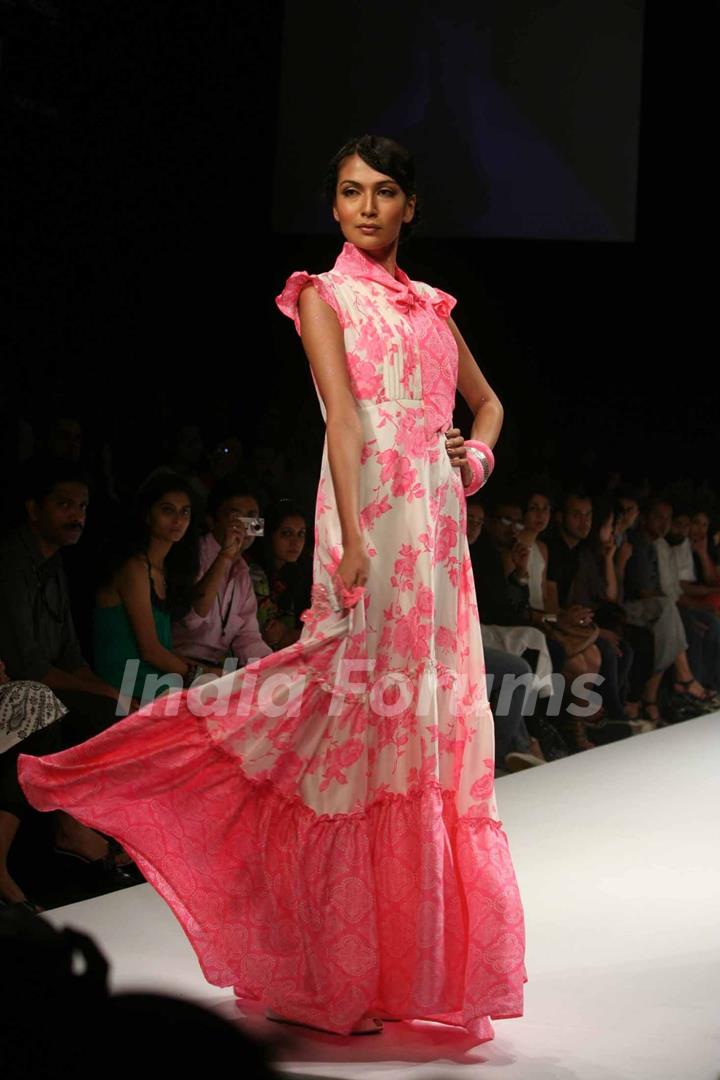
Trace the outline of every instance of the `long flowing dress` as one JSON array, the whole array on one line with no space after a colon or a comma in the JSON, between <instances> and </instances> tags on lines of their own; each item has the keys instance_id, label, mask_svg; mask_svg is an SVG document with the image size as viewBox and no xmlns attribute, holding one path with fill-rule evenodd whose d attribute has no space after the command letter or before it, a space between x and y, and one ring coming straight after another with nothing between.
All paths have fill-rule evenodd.
<instances>
[{"instance_id":1,"label":"long flowing dress","mask_svg":"<svg viewBox=\"0 0 720 1080\"><path fill-rule=\"evenodd\" d=\"M179 919L211 984L234 987L238 998L267 1004L290 1019L346 1034L363 1014L434 1020L464 1027L482 1042L495 1036L490 1020L523 1015L524 917L516 879L494 794L494 731L485 687L482 643L465 527L465 499L460 472L449 464L444 435L452 422L459 354L447 321L455 300L440 290L389 271L347 242L330 272L292 274L276 304L300 326L296 300L308 284L335 310L344 332L349 376L363 430L360 477L360 520L371 564L366 586L347 590L336 571L342 555L342 539L325 440L317 494L312 600L299 641L207 686L161 697L86 744L44 759L22 757L20 779L31 801L44 811L59 807L121 842Z\"/></svg>"}]
</instances>

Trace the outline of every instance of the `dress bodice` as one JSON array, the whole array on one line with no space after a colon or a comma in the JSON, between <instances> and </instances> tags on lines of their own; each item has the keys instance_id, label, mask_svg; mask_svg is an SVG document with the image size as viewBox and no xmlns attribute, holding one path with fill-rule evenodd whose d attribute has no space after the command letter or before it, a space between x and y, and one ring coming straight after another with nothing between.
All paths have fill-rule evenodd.
<instances>
[{"instance_id":1,"label":"dress bodice","mask_svg":"<svg viewBox=\"0 0 720 1080\"><path fill-rule=\"evenodd\" d=\"M292 318L299 334L298 296L307 283L312 283L324 301L334 309L343 330L350 382L354 396L361 406L401 400L423 401L426 434L430 437L451 427L458 373L458 349L447 320L456 302L452 296L423 282L413 281L398 267L396 277L353 244L346 242L332 270L315 276L303 271L292 273L276 302L282 312Z\"/></svg>"}]
</instances>

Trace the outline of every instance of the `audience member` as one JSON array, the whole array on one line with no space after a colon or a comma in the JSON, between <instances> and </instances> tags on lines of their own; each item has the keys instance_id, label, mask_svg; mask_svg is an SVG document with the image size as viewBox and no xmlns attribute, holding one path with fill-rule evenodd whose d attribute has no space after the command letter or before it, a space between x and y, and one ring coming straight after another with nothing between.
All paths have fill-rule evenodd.
<instances>
[{"instance_id":1,"label":"audience member","mask_svg":"<svg viewBox=\"0 0 720 1080\"><path fill-rule=\"evenodd\" d=\"M696 606L693 589L699 588L694 580L694 568L689 540L683 539L672 547L667 538L672 527L673 511L669 502L658 500L653 513L653 526L657 534L653 542L657 555L661 592L677 603L686 634L688 661L697 681L705 690L704 697L698 700L710 703L712 708L716 707L715 695L720 684L720 620L713 611ZM694 705L698 695L687 694L685 685L677 680L673 688L680 705ZM682 528L682 515L678 524Z\"/></svg>"},{"instance_id":2,"label":"audience member","mask_svg":"<svg viewBox=\"0 0 720 1080\"><path fill-rule=\"evenodd\" d=\"M481 534L485 518L485 512L483 504L478 498L473 496L468 499L466 505L466 522L467 538L470 548Z\"/></svg>"},{"instance_id":3,"label":"audience member","mask_svg":"<svg viewBox=\"0 0 720 1080\"><path fill-rule=\"evenodd\" d=\"M4 658L10 678L36 680L49 686L70 709L98 718L100 728L114 721L118 690L90 669L80 651L70 610L70 602L60 552L64 546L76 544L83 533L89 498L88 482L76 466L61 462L34 463L24 475L26 521L9 535L0 548L0 655Z\"/></svg>"},{"instance_id":4,"label":"audience member","mask_svg":"<svg viewBox=\"0 0 720 1080\"><path fill-rule=\"evenodd\" d=\"M686 634L676 601L662 592L657 548L653 542L667 531L671 516L671 510L662 498L653 498L646 503L638 525L628 536L634 550L625 570L625 606L629 623L650 628L654 638L654 670L645 687L643 703L647 717L660 723L663 719L657 703L657 695L664 673L674 666L675 682L682 692L700 701L706 700L706 691L696 680L688 662Z\"/></svg>"},{"instance_id":5,"label":"audience member","mask_svg":"<svg viewBox=\"0 0 720 1080\"><path fill-rule=\"evenodd\" d=\"M197 541L191 530L192 504L189 486L183 478L169 473L159 473L147 481L139 491L127 538L110 553L98 592L95 613L95 661L98 671L109 684L143 703L170 689L190 685L199 674L218 672L208 666L190 662L173 650L172 617L182 618L189 611L193 601L198 558Z\"/></svg>"},{"instance_id":6,"label":"audience member","mask_svg":"<svg viewBox=\"0 0 720 1080\"><path fill-rule=\"evenodd\" d=\"M718 564L718 549L710 534L710 516L703 510L697 510L688 521L687 536L693 560L694 578L680 576L682 580L696 582L696 588L691 590L697 606L707 607L720 613L720 568Z\"/></svg>"},{"instance_id":7,"label":"audience member","mask_svg":"<svg viewBox=\"0 0 720 1080\"><path fill-rule=\"evenodd\" d=\"M495 735L495 762L498 769L513 772L544 764L546 759L537 738L530 736L524 718L524 708L532 678L532 670L529 664L520 657L492 648L486 648L483 653L488 684L488 695L493 714Z\"/></svg>"},{"instance_id":8,"label":"audience member","mask_svg":"<svg viewBox=\"0 0 720 1080\"><path fill-rule=\"evenodd\" d=\"M307 565L300 561L306 541L307 521L305 513L288 499L282 499L269 507L265 516L265 529L262 543L254 545L252 559L247 559L257 601L257 617L263 640L275 651L284 648L298 640L302 629L301 614L310 604L311 577Z\"/></svg>"},{"instance_id":9,"label":"audience member","mask_svg":"<svg viewBox=\"0 0 720 1080\"><path fill-rule=\"evenodd\" d=\"M523 531L519 533L518 542L529 549L528 572L529 602L532 610L544 613L556 614L559 606L556 585L547 579L548 548L545 542L540 538L545 532L550 522L551 512L551 501L549 496L534 484L526 497L523 509Z\"/></svg>"},{"instance_id":10,"label":"audience member","mask_svg":"<svg viewBox=\"0 0 720 1080\"><path fill-rule=\"evenodd\" d=\"M535 654L535 672L540 683L552 674L553 666L546 638L541 628L542 615L534 615L530 607L528 577L529 548L519 542L516 536L523 530L521 504L518 499L501 495L487 502L483 528L470 549L484 646L522 657L528 650Z\"/></svg>"},{"instance_id":11,"label":"audience member","mask_svg":"<svg viewBox=\"0 0 720 1080\"><path fill-rule=\"evenodd\" d=\"M199 541L199 579L191 609L183 618L173 624L172 635L175 649L187 660L210 664L222 669L227 657L236 658L242 666L273 651L260 634L257 617L257 602L248 564L243 557L255 541L255 533L246 525L247 519L259 519L259 505L246 480L232 477L218 483L209 493L207 508L207 523L210 529Z\"/></svg>"}]
</instances>

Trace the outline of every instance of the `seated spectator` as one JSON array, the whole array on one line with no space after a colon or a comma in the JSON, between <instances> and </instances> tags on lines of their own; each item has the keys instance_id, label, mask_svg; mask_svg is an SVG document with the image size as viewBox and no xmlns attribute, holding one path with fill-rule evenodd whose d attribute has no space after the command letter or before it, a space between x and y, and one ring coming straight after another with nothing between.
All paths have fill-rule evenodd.
<instances>
[{"instance_id":1,"label":"seated spectator","mask_svg":"<svg viewBox=\"0 0 720 1080\"><path fill-rule=\"evenodd\" d=\"M190 609L197 570L197 541L190 531L192 508L190 488L181 477L168 473L160 473L146 482L140 490L127 538L110 553L96 600L94 642L96 668L104 679L124 695L145 702L168 690L191 684L198 674L217 672L209 666L190 662L175 651L172 638L172 616L181 617Z\"/></svg>"},{"instance_id":2,"label":"seated spectator","mask_svg":"<svg viewBox=\"0 0 720 1080\"><path fill-rule=\"evenodd\" d=\"M518 542L529 548L528 571L529 601L531 609L538 612L556 614L559 606L555 584L547 579L548 552L546 543L539 538L547 530L551 516L551 501L549 496L534 485L525 499L523 510L523 531L518 534Z\"/></svg>"},{"instance_id":3,"label":"seated spectator","mask_svg":"<svg viewBox=\"0 0 720 1080\"><path fill-rule=\"evenodd\" d=\"M187 660L210 664L222 669L227 657L236 657L241 666L274 651L262 639L257 622L257 602L248 565L243 556L255 542L255 536L248 532L242 518L259 518L259 505L246 480L230 478L220 482L210 490L207 507L208 532L199 541L199 578L192 607L183 619L175 622L172 629L174 649Z\"/></svg>"},{"instance_id":4,"label":"seated spectator","mask_svg":"<svg viewBox=\"0 0 720 1080\"><path fill-rule=\"evenodd\" d=\"M253 559L247 559L257 601L257 617L263 639L275 652L299 640L302 629L301 615L310 605L311 576L300 559L306 542L307 526L305 514L288 499L282 499L269 507L265 515L265 530L262 542L253 546Z\"/></svg>"},{"instance_id":5,"label":"seated spectator","mask_svg":"<svg viewBox=\"0 0 720 1080\"><path fill-rule=\"evenodd\" d=\"M41 681L50 687L71 710L91 711L113 723L118 690L96 674L85 661L80 651L70 610L70 600L60 554L62 547L76 544L83 534L89 498L89 490L84 474L70 463L33 463L24 476L26 522L12 532L0 547L0 655L4 658L10 678Z\"/></svg>"},{"instance_id":6,"label":"seated spectator","mask_svg":"<svg viewBox=\"0 0 720 1080\"><path fill-rule=\"evenodd\" d=\"M532 673L530 665L520 657L487 647L484 651L485 668L488 679L488 695L493 715L495 735L495 763L497 769L514 772L544 764L546 759L537 738L530 736L524 719L523 710ZM508 685L508 680L514 680L513 685Z\"/></svg>"},{"instance_id":7,"label":"seated spectator","mask_svg":"<svg viewBox=\"0 0 720 1080\"><path fill-rule=\"evenodd\" d=\"M82 741L82 729L73 736L72 724L63 725L61 718L67 714L67 709L45 684L31 681L11 681L6 674L4 662L0 661L0 906L20 905L35 915L42 910L38 904L28 898L9 872L7 858L22 821L33 812L17 779L17 761L20 754L43 756L58 752ZM104 872L104 884L108 884L108 875L127 879L127 872L116 864L115 857L110 855L106 840L65 813L59 811L53 814L56 850L91 863L95 861L100 863Z\"/></svg>"},{"instance_id":8,"label":"seated spectator","mask_svg":"<svg viewBox=\"0 0 720 1080\"><path fill-rule=\"evenodd\" d=\"M82 656L72 620L69 595L60 553L63 547L77 543L83 532L89 498L87 480L73 463L36 461L30 464L20 479L25 498L26 521L11 533L0 547L0 652L11 680L36 681L48 686L69 711L62 721L64 749L84 741L115 723L128 710L118 706L118 690L96 674ZM91 862L102 862L111 858L107 840L62 816L56 841L60 850ZM14 777L15 799L25 802ZM127 862L127 856L118 855L116 862ZM38 747L32 753L46 752Z\"/></svg>"},{"instance_id":9,"label":"seated spectator","mask_svg":"<svg viewBox=\"0 0 720 1080\"><path fill-rule=\"evenodd\" d=\"M470 548L484 646L521 657L530 650L533 654L535 673L540 684L552 674L553 666L546 638L541 628L542 615L534 616L529 606L528 573L529 549L517 541L516 536L523 530L521 505L517 499L500 495L487 502L483 528ZM547 687L542 692L547 697L551 689Z\"/></svg>"},{"instance_id":10,"label":"seated spectator","mask_svg":"<svg viewBox=\"0 0 720 1080\"><path fill-rule=\"evenodd\" d=\"M657 500L653 513L653 527L657 534L653 542L657 555L661 592L678 604L688 643L687 650L690 667L705 691L704 700L716 704L715 694L720 686L720 619L713 611L695 605L694 589L701 589L701 597L707 595L703 586L697 586L689 539L682 538L671 546L668 540L672 525L673 513L669 501ZM679 698L678 706L694 704L697 695L687 694L685 686L677 680L673 690ZM684 518L682 514L676 519L678 528L683 529Z\"/></svg>"},{"instance_id":11,"label":"seated spectator","mask_svg":"<svg viewBox=\"0 0 720 1080\"><path fill-rule=\"evenodd\" d=\"M591 548L587 542L592 530L593 510L591 499L579 491L570 491L564 495L556 514L555 527L547 542L548 558L547 578L556 584L561 609L556 625L550 630L565 648L567 657L564 673L569 681L585 674L599 674L598 691L603 701L603 710L594 720L599 721L605 716L615 723L606 732L611 740L631 736L634 730L627 724L619 690L619 682L626 674L632 659L632 651L629 645L623 650L613 631L603 631L594 620L595 607L617 597L617 582L614 569L614 544L608 512L599 529L602 539L597 538ZM597 728L591 734L602 740L605 736ZM623 668L618 672L618 660L622 660Z\"/></svg>"},{"instance_id":12,"label":"seated spectator","mask_svg":"<svg viewBox=\"0 0 720 1080\"><path fill-rule=\"evenodd\" d=\"M590 500L580 494L570 493L556 512L556 528L548 533L545 548L547 563L545 571L546 586L543 593L559 604L555 620L549 623L547 630L554 642L562 648L564 653L562 671L570 682L579 676L599 673L600 655L596 645L597 633L592 626L592 609L586 604L580 604L571 595L572 584L578 574L580 564L590 559L580 543L587 538L591 527L592 511Z\"/></svg>"},{"instance_id":13,"label":"seated spectator","mask_svg":"<svg viewBox=\"0 0 720 1080\"><path fill-rule=\"evenodd\" d=\"M628 636L626 613L620 602L622 596L620 579L617 571L616 520L614 504L608 497L594 499L591 531L585 544L590 558L584 558L570 591L571 599L592 608L594 621L598 627L598 647L601 653L600 673L604 681L598 689L603 701L605 715L617 721L626 720L636 722L643 731L647 722L639 719L641 689L652 674L652 640L648 631L638 627L633 636L645 635L638 657ZM632 683L629 674L638 664L641 669Z\"/></svg>"},{"instance_id":14,"label":"seated spectator","mask_svg":"<svg viewBox=\"0 0 720 1080\"><path fill-rule=\"evenodd\" d=\"M467 499L466 506L466 525L468 545L472 546L481 534L485 518L485 512L483 504L475 495Z\"/></svg>"},{"instance_id":15,"label":"seated spectator","mask_svg":"<svg viewBox=\"0 0 720 1080\"><path fill-rule=\"evenodd\" d=\"M635 490L627 486L619 486L615 493L615 542L618 549L626 542L627 536L636 526L640 512L640 499Z\"/></svg>"},{"instance_id":16,"label":"seated spectator","mask_svg":"<svg viewBox=\"0 0 720 1080\"><path fill-rule=\"evenodd\" d=\"M664 674L669 668L674 667L675 685L684 695L694 698L699 703L707 701L707 693L692 673L687 654L687 638L676 601L662 592L658 552L654 542L666 533L673 513L670 506L661 498L649 499L645 505L638 525L628 538L632 544L633 552L625 571L625 593L624 604L629 623L650 628L654 638L654 654L653 673L645 688L643 702L648 719L662 721L657 702L657 694Z\"/></svg>"},{"instance_id":17,"label":"seated spectator","mask_svg":"<svg viewBox=\"0 0 720 1080\"><path fill-rule=\"evenodd\" d=\"M681 581L692 585L683 584L684 591L693 597L693 607L705 607L720 613L720 568L718 564L718 549L709 534L710 518L704 510L698 510L689 518L683 518L682 534L688 542L675 558L682 557ZM693 566L693 575L691 576L685 549L689 546Z\"/></svg>"}]
</instances>

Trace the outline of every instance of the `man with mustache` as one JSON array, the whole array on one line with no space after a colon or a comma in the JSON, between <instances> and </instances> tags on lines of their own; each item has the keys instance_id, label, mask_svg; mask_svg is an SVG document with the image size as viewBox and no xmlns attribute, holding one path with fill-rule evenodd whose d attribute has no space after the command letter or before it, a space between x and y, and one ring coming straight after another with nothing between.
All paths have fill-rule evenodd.
<instances>
[{"instance_id":1,"label":"man with mustache","mask_svg":"<svg viewBox=\"0 0 720 1080\"><path fill-rule=\"evenodd\" d=\"M77 543L83 532L89 498L88 484L76 464L60 461L32 466L24 481L26 521L9 535L0 548L0 651L11 679L29 679L46 683L61 699L67 694L88 694L108 700L109 714L113 714L119 692L96 676L82 656L72 620L67 584L60 554L61 548Z\"/></svg>"},{"instance_id":2,"label":"man with mustache","mask_svg":"<svg viewBox=\"0 0 720 1080\"><path fill-rule=\"evenodd\" d=\"M0 544L0 657L4 661L8 679L46 684L69 711L57 722L57 750L74 746L100 733L127 713L117 713L118 691L97 676L82 655L71 616L70 601L60 550L79 541L83 531L89 498L88 484L77 464L67 459L34 463L22 478L26 520ZM96 867L102 886L132 883L126 855L112 852L105 838L64 813L58 815L55 824L55 850ZM19 824L29 807L10 768L4 768L0 785L0 871ZM15 883L0 874L0 900L19 895ZM23 747L24 752L43 753L48 749L32 747L29 740Z\"/></svg>"}]
</instances>

